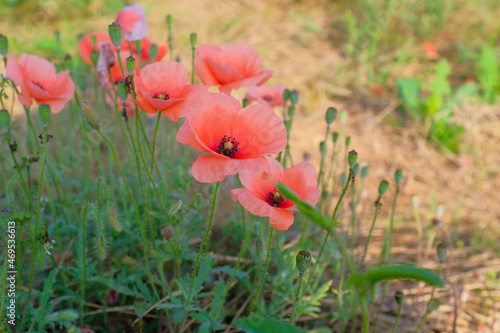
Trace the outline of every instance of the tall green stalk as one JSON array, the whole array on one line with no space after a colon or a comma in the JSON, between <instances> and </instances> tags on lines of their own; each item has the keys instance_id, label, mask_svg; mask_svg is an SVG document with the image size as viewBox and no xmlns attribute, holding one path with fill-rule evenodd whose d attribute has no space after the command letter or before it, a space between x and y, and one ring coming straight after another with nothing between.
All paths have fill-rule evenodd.
<instances>
[{"instance_id":1,"label":"tall green stalk","mask_svg":"<svg viewBox=\"0 0 500 333\"><path fill-rule=\"evenodd\" d=\"M270 253L271 249L273 233L274 229L272 226L271 229L269 240L268 247L264 269L260 282L255 295L250 309L249 316L250 317L252 316L257 300L265 278L269 262Z\"/></svg>"}]
</instances>

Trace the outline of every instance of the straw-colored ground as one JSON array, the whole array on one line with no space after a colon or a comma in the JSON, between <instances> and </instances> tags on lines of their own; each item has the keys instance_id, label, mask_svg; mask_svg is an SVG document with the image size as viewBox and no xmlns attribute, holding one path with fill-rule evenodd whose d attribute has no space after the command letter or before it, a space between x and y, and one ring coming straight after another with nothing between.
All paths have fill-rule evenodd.
<instances>
[{"instance_id":1,"label":"straw-colored ground","mask_svg":"<svg viewBox=\"0 0 500 333\"><path fill-rule=\"evenodd\" d=\"M319 143L324 137L324 112L330 105L350 113L344 130L352 139L350 147L359 153L359 161L371 167L359 211L371 217L378 183L383 179L393 180L394 171L399 168L406 175L396 214L403 220L397 227L399 232L393 249L395 262L415 261L418 255L410 197L417 194L421 202L419 210L424 228L430 227L433 216L430 206L433 200L445 207L443 232L453 239L448 266L444 269L449 288L438 294L441 305L430 317L431 324L424 332L451 332L455 315L457 332L493 332L496 297L500 291L490 278L500 272L500 262L492 250L498 248L498 230L500 218L498 195L500 188L500 113L498 107L471 100L456 110L456 121L466 127L464 150L459 156L444 156L440 149L426 141L420 126L414 124L404 128L396 128L387 124L384 118L396 112L399 105L394 86L385 88L381 96L372 95L370 87L363 84L366 80L362 65L353 65L344 57L342 40L335 40L342 33L334 28L346 5L345 1L205 1L160 1L144 0L149 24L149 37L157 42L166 42L165 14L171 13L174 19L174 52L189 69L189 33L198 33L198 42L222 45L233 42L247 43L255 47L263 56L263 68L275 70L271 84L283 84L300 92L300 108L293 126L291 144L294 162L300 161L307 152L314 164L319 165ZM51 29L59 28L64 39L71 40L76 33L106 29L115 14L101 15L102 1L94 1L87 11L96 13L83 20L49 21L37 27L37 32L28 33L13 22L0 22L0 33L18 38L19 44L34 41ZM406 333L405 327L414 327L424 307L411 307L412 302L424 303L430 292L429 288L420 288L413 284L404 284L408 303L399 330ZM463 18L472 16L465 7L451 17L450 28L436 36L438 49L451 53L455 52L453 41L447 34L453 31ZM384 197L382 217L376 229L375 240L370 248L371 260L377 256L389 214L391 196ZM389 308L379 322L379 332L384 332L392 325L394 315ZM421 261L425 267L437 268L433 250L429 250ZM417 62L399 69L405 75L414 75L422 69ZM360 232L366 235L369 222L366 218ZM489 15L481 18L486 25L492 21ZM415 52L423 52L420 45L415 45ZM340 131L337 119L334 131ZM56 12L48 8L48 16Z\"/></svg>"}]
</instances>

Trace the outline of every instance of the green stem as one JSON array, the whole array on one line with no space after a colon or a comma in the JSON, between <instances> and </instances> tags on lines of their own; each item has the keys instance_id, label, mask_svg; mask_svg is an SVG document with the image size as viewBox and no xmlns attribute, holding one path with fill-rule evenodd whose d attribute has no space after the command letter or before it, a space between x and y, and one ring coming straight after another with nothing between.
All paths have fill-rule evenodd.
<instances>
[{"instance_id":1,"label":"green stem","mask_svg":"<svg viewBox=\"0 0 500 333\"><path fill-rule=\"evenodd\" d=\"M149 265L148 256L148 247L146 239L145 230L141 221L137 206L133 196L131 192L122 169L120 166L118 158L114 146L104 134L99 130L97 130L98 134L105 140L111 149L114 157L117 168L121 176L127 192L132 203L141 234L145 263L148 276L156 296L159 297L154 283Z\"/></svg>"},{"instance_id":2,"label":"green stem","mask_svg":"<svg viewBox=\"0 0 500 333\"><path fill-rule=\"evenodd\" d=\"M321 188L321 184L322 178L325 159L327 142L330 129L330 126L327 126L327 128L324 142L325 148L325 152L321 151L321 155L320 168L317 177L317 187L320 188Z\"/></svg>"},{"instance_id":3,"label":"green stem","mask_svg":"<svg viewBox=\"0 0 500 333\"><path fill-rule=\"evenodd\" d=\"M238 258L236 265L231 278L225 290L223 298L222 303L224 302L230 289L237 272L244 252L246 248L247 243L251 234L253 227L250 227L247 233Z\"/></svg>"},{"instance_id":4,"label":"green stem","mask_svg":"<svg viewBox=\"0 0 500 333\"><path fill-rule=\"evenodd\" d=\"M319 253L317 259L312 268L308 279L306 285L310 285L311 280L315 270L318 264L330 234L329 230L326 235ZM332 215L332 225L335 220L336 215L341 202L344 196L347 191L351 178L352 177L348 177L348 178L345 185L340 197L339 198L337 202L336 206ZM336 233L335 229L332 229L334 234L336 234ZM347 254L347 251L344 252ZM337 235L336 238L338 238Z\"/></svg>"},{"instance_id":5,"label":"green stem","mask_svg":"<svg viewBox=\"0 0 500 333\"><path fill-rule=\"evenodd\" d=\"M303 274L300 274L299 277L298 285L294 301L292 313L290 319L290 323L294 323L295 318L297 310L297 305L298 307L301 292L303 280Z\"/></svg>"},{"instance_id":6,"label":"green stem","mask_svg":"<svg viewBox=\"0 0 500 333\"><path fill-rule=\"evenodd\" d=\"M364 295L361 295L361 299L362 317L363 320L362 325L362 333L368 333L369 331L369 319L370 317L368 309Z\"/></svg>"},{"instance_id":7,"label":"green stem","mask_svg":"<svg viewBox=\"0 0 500 333\"><path fill-rule=\"evenodd\" d=\"M377 217L380 209L381 204L380 203L381 196L379 196L375 204L376 206L376 208L374 216L369 233L366 241L365 246L361 260L359 265L359 269L361 270L363 266L364 261L366 256L369 244Z\"/></svg>"},{"instance_id":8,"label":"green stem","mask_svg":"<svg viewBox=\"0 0 500 333\"><path fill-rule=\"evenodd\" d=\"M32 202L31 200L31 196L26 185L25 181L15 155L12 149L9 148L12 158L14 162L15 168L19 176L20 181L22 188L27 200L31 210L34 211L34 207Z\"/></svg>"},{"instance_id":9,"label":"green stem","mask_svg":"<svg viewBox=\"0 0 500 333\"><path fill-rule=\"evenodd\" d=\"M263 273L257 290L252 303L248 317L251 317L253 313L257 300L265 278L269 262L270 253L271 249L273 233L274 229L272 226L270 234L268 247L265 265Z\"/></svg>"},{"instance_id":10,"label":"green stem","mask_svg":"<svg viewBox=\"0 0 500 333\"><path fill-rule=\"evenodd\" d=\"M418 333L425 322L429 314L429 311L432 303L434 299L434 295L436 287L434 285L431 294L431 296L427 304L425 312L419 323L417 327L414 331L413 333ZM440 262L438 270L438 274L441 275L442 265Z\"/></svg>"},{"instance_id":11,"label":"green stem","mask_svg":"<svg viewBox=\"0 0 500 333\"><path fill-rule=\"evenodd\" d=\"M87 273L86 260L86 229L85 227L86 223L87 211L90 206L99 219L99 214L95 207L91 204L86 204L84 209L82 225L82 255L83 271L83 275L80 281L81 295L81 299L82 303L80 305L80 326L84 325L83 324L83 309L85 298L85 293Z\"/></svg>"},{"instance_id":12,"label":"green stem","mask_svg":"<svg viewBox=\"0 0 500 333\"><path fill-rule=\"evenodd\" d=\"M398 310L395 322L394 323L392 328L391 333L395 333L396 329L397 326L400 319L401 314L402 304L399 304Z\"/></svg>"},{"instance_id":13,"label":"green stem","mask_svg":"<svg viewBox=\"0 0 500 333\"><path fill-rule=\"evenodd\" d=\"M41 169L38 190L37 202L37 206L35 216L35 228L33 236L32 255L30 269L27 306L31 306L31 299L32 285L33 273L36 255L36 245L37 241L38 231L40 220L40 214L41 198L43 183L43 179L46 161L47 147L47 127L44 127L43 134L43 151Z\"/></svg>"}]
</instances>

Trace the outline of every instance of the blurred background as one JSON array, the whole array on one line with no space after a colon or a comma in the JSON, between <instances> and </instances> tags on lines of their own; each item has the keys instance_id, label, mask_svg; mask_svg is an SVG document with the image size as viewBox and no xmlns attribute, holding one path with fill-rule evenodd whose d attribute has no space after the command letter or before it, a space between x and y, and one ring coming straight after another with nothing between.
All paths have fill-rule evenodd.
<instances>
[{"instance_id":1,"label":"blurred background","mask_svg":"<svg viewBox=\"0 0 500 333\"><path fill-rule=\"evenodd\" d=\"M194 1L142 0L149 26L147 37L156 43L167 43L166 14L173 16L173 54L190 70L189 33L198 33L198 44L216 44L222 46L235 42L250 44L259 51L263 59L263 69L275 70L269 85L282 84L300 92L299 109L292 131L291 146L295 164L307 155L318 167L320 158L319 144L324 138L324 114L329 105L348 112L344 133L351 138L350 148L359 152L359 161L371 168L362 202L371 207L377 196L376 189L381 179L392 180L396 169L402 169L405 175L397 215L412 221L418 201L422 222L429 227L436 215L454 237L454 247L474 253L482 248L499 254L500 206L497 201L500 190L500 38L500 7L497 0L344 0L286 1L244 0ZM0 32L9 38L9 54L32 53L60 63L68 52L79 63L78 39L90 31L106 31L120 9L134 1L48 0L1 0ZM331 131L341 131L338 119ZM339 142L340 152L344 154L344 142ZM238 91L235 96L243 96L245 91Z\"/></svg>"}]
</instances>

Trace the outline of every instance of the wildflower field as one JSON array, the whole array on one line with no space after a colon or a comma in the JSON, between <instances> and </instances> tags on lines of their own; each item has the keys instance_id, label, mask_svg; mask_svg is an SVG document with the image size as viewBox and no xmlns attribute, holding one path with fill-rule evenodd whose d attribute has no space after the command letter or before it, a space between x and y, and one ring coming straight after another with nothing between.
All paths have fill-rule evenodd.
<instances>
[{"instance_id":1,"label":"wildflower field","mask_svg":"<svg viewBox=\"0 0 500 333\"><path fill-rule=\"evenodd\" d=\"M500 292L500 208L497 201L500 188L500 8L495 1L440 0L197 1L5 0L0 4L0 312L0 332L292 332L500 332L497 303Z\"/></svg>"}]
</instances>

